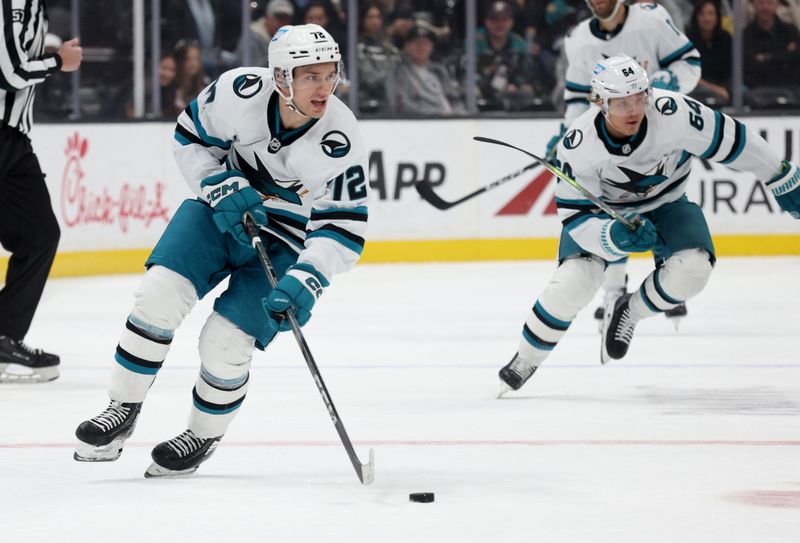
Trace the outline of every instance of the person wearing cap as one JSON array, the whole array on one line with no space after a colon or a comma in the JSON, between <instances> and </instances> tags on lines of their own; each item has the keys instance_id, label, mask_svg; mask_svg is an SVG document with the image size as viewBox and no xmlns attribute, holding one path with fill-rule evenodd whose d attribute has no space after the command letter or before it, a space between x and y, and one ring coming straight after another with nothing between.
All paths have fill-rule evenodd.
<instances>
[{"instance_id":1,"label":"person wearing cap","mask_svg":"<svg viewBox=\"0 0 800 543\"><path fill-rule=\"evenodd\" d=\"M436 41L434 33L424 25L416 24L409 31L405 41L401 62L390 72L386 80L386 94L390 112L403 115L450 115L464 112L455 82L444 66L430 60Z\"/></svg>"},{"instance_id":2,"label":"person wearing cap","mask_svg":"<svg viewBox=\"0 0 800 543\"><path fill-rule=\"evenodd\" d=\"M289 0L270 0L267 4L263 16L252 22L249 28L249 59L245 59L244 48L244 36L240 38L236 53L239 65L267 66L268 50L270 41L279 28L292 23L295 15L295 5Z\"/></svg>"},{"instance_id":3,"label":"person wearing cap","mask_svg":"<svg viewBox=\"0 0 800 543\"><path fill-rule=\"evenodd\" d=\"M512 3L502 0L497 0L490 3L485 11L484 26L478 30L476 36L476 51L478 66L478 86L481 108L485 110L499 110L520 109L529 105L534 95L533 76L536 71L538 81L549 79L542 69L537 71L524 39L511 30L514 24Z\"/></svg>"}]
</instances>

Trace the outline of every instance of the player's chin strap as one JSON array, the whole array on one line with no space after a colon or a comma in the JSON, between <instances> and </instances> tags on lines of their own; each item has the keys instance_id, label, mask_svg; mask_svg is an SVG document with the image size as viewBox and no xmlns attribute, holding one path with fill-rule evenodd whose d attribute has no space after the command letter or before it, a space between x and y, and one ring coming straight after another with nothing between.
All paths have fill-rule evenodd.
<instances>
[{"instance_id":1,"label":"player's chin strap","mask_svg":"<svg viewBox=\"0 0 800 543\"><path fill-rule=\"evenodd\" d=\"M609 16L605 18L601 18L592 8L592 10L595 16L599 21L603 23L607 23L611 21L617 14L619 10L624 4L623 0L618 0L616 3L614 8Z\"/></svg>"},{"instance_id":2,"label":"player's chin strap","mask_svg":"<svg viewBox=\"0 0 800 543\"><path fill-rule=\"evenodd\" d=\"M281 84L277 85L283 88L288 88L289 96L285 96L282 91L278 91L285 103L288 108L306 118L310 118L310 116L301 111L298 106L294 103L293 98L293 90L290 84L285 86Z\"/></svg>"}]
</instances>

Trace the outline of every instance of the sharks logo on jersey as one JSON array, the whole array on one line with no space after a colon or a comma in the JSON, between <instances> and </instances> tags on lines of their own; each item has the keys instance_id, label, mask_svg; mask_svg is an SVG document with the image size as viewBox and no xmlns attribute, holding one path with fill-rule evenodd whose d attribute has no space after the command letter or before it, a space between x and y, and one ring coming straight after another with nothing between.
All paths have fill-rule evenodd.
<instances>
[{"instance_id":1,"label":"sharks logo on jersey","mask_svg":"<svg viewBox=\"0 0 800 543\"><path fill-rule=\"evenodd\" d=\"M239 170L243 172L253 188L266 196L276 197L288 202L299 205L303 202L298 194L303 185L297 180L289 181L276 181L261 161L257 155L254 155L256 166L255 168L248 163L238 151L234 151ZM281 186L281 184L288 185L287 187Z\"/></svg>"},{"instance_id":2,"label":"sharks logo on jersey","mask_svg":"<svg viewBox=\"0 0 800 543\"><path fill-rule=\"evenodd\" d=\"M240 97L246 99L256 95L263 88L263 82L261 76L254 74L245 74L237 77L233 82L233 86L235 94Z\"/></svg>"},{"instance_id":3,"label":"sharks logo on jersey","mask_svg":"<svg viewBox=\"0 0 800 543\"><path fill-rule=\"evenodd\" d=\"M677 104L675 100L671 97L660 97L656 102L656 108L662 115L666 115L668 116L674 114L677 110Z\"/></svg>"},{"instance_id":4,"label":"sharks logo on jersey","mask_svg":"<svg viewBox=\"0 0 800 543\"><path fill-rule=\"evenodd\" d=\"M564 145L567 149L575 149L580 145L583 140L583 135L582 131L577 129L573 129L568 132L565 136L563 141Z\"/></svg>"},{"instance_id":5,"label":"sharks logo on jersey","mask_svg":"<svg viewBox=\"0 0 800 543\"><path fill-rule=\"evenodd\" d=\"M609 183L618 188L626 191L638 194L648 194L654 187L667 179L667 175L664 175L665 169L665 163L659 162L652 174L643 174L621 166L616 166L630 181L622 183L607 179Z\"/></svg>"},{"instance_id":6,"label":"sharks logo on jersey","mask_svg":"<svg viewBox=\"0 0 800 543\"><path fill-rule=\"evenodd\" d=\"M333 130L324 135L320 144L323 152L328 156L334 158L340 158L345 156L349 153L351 146L350 141L344 133L337 130Z\"/></svg>"}]
</instances>

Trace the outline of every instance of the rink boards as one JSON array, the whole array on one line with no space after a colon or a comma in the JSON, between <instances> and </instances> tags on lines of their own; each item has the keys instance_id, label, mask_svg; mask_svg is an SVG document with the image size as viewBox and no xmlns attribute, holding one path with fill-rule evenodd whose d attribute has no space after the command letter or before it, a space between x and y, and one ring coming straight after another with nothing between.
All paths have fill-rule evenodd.
<instances>
[{"instance_id":1,"label":"rink boards","mask_svg":"<svg viewBox=\"0 0 800 543\"><path fill-rule=\"evenodd\" d=\"M500 260L554 258L560 226L555 212L553 176L537 167L513 177L471 199L444 211L419 196L413 185L422 180L432 183L438 196L451 202L524 168L532 161L517 151L472 141L475 134L495 138L541 153L558 127L558 120L467 119L463 120L363 121L361 125L370 154L369 174L372 191L369 234L363 262L402 262ZM171 154L173 123L134 123L38 125L31 134L63 232L53 275L76 275L139 271L146 256L182 199L193 197L178 171ZM687 195L704 208L720 255L800 255L800 223L782 213L755 176L695 160ZM800 157L800 123L798 117L753 117L745 119L749 127L763 134L782 158L797 161ZM0 258L0 268L8 259Z\"/></svg>"}]
</instances>

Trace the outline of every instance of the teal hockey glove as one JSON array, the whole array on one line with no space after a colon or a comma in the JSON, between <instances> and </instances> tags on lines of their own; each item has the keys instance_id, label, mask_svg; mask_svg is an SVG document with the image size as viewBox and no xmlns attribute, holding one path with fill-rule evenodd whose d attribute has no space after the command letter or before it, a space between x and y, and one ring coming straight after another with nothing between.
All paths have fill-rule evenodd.
<instances>
[{"instance_id":1,"label":"teal hockey glove","mask_svg":"<svg viewBox=\"0 0 800 543\"><path fill-rule=\"evenodd\" d=\"M293 308L298 324L303 327L311 318L311 311L317 298L321 296L323 287L327 287L329 283L322 274L309 264L301 263L290 267L286 274L277 284L268 297L262 299L262 304L267 314L270 327L277 331L289 331L291 327L285 313L289 307Z\"/></svg>"},{"instance_id":2,"label":"teal hockey glove","mask_svg":"<svg viewBox=\"0 0 800 543\"><path fill-rule=\"evenodd\" d=\"M797 165L786 161L782 161L783 171L778 175L764 184L770 189L781 208L786 211L795 219L800 219L800 170Z\"/></svg>"},{"instance_id":3,"label":"teal hockey glove","mask_svg":"<svg viewBox=\"0 0 800 543\"><path fill-rule=\"evenodd\" d=\"M666 69L657 72L650 78L651 86L654 88L672 91L680 91L678 80L670 69Z\"/></svg>"},{"instance_id":4,"label":"teal hockey glove","mask_svg":"<svg viewBox=\"0 0 800 543\"><path fill-rule=\"evenodd\" d=\"M652 248L655 244L657 240L657 231L654 225L644 217L641 217L634 213L625 214L625 218L632 222L634 222L638 216L638 222L635 229L631 229L621 222L617 220L613 220L609 230L612 242L621 250L628 253L640 252L644 252Z\"/></svg>"},{"instance_id":5,"label":"teal hockey glove","mask_svg":"<svg viewBox=\"0 0 800 543\"><path fill-rule=\"evenodd\" d=\"M244 229L242 218L245 212L251 212L257 225L265 225L267 221L267 214L263 204L263 200L257 191L250 186L243 173L237 170L231 170L202 179L201 190L206 201L214 210L213 219L220 232L230 234L240 243L244 245L250 245L250 239Z\"/></svg>"}]
</instances>

